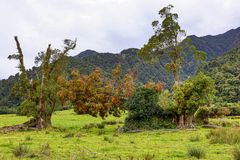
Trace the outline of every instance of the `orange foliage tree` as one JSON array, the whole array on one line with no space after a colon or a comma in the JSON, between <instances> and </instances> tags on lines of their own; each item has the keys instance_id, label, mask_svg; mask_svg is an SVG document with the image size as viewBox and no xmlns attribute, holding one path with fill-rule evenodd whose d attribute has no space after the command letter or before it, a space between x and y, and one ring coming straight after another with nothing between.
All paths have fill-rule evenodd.
<instances>
[{"instance_id":1,"label":"orange foliage tree","mask_svg":"<svg viewBox=\"0 0 240 160\"><path fill-rule=\"evenodd\" d=\"M156 90L154 91L159 92L163 91L164 88L164 84L163 83L159 81L155 83L156 82L150 81L148 81L148 82L144 84L144 88Z\"/></svg>"},{"instance_id":2,"label":"orange foliage tree","mask_svg":"<svg viewBox=\"0 0 240 160\"><path fill-rule=\"evenodd\" d=\"M70 101L74 106L74 111L79 114L87 114L91 115L95 117L99 115L100 117L105 118L108 114L112 114L115 116L120 116L121 110L124 110L124 103L127 99L129 97L133 95L135 87L134 76L132 72L127 73L122 79L121 73L121 64L112 70L112 79L108 79L103 75L101 70L97 68L91 74L87 75L82 75L76 70L72 71L71 75L72 79L67 81L65 78L61 77L58 78L58 83L62 89L58 93L63 106L66 101Z\"/></svg>"}]
</instances>

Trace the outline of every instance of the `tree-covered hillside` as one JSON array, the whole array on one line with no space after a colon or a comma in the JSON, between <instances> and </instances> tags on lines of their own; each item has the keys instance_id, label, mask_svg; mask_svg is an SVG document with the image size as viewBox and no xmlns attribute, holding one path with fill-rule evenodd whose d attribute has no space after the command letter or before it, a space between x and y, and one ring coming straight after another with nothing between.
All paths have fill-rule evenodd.
<instances>
[{"instance_id":1,"label":"tree-covered hillside","mask_svg":"<svg viewBox=\"0 0 240 160\"><path fill-rule=\"evenodd\" d=\"M73 57L69 57L69 64L68 71L72 70L73 68L78 69L84 74L87 74L94 70L97 67L101 68L105 75L110 75L112 70L117 64L121 63L124 75L128 70L133 69L137 74L137 82L144 83L149 80L156 81L163 81L165 84L165 88L169 88L172 84L173 77L165 71L164 66L167 60L166 58L160 63L153 65L147 64L142 61L137 55L138 49L132 49L127 49L118 54L108 53L99 53L92 50L88 50L84 51ZM207 61L222 55L236 46L240 39L240 28L237 28L222 34L214 36L207 36L201 37L193 36L189 36L192 40L192 42L196 47L199 50L205 51L207 54ZM14 76L10 76L7 80L0 80L0 106L9 106L16 105L19 103L15 99L11 99L10 91L14 83L18 78L18 73ZM192 57L187 57L190 63L184 64L183 69L181 72L182 77L185 78L195 73L198 65L192 59L191 61ZM27 71L29 76L30 77L34 78L36 75L37 68L35 67ZM234 96L235 91L230 93ZM220 60L221 58L213 60L216 61ZM214 71L210 74L216 74ZM228 84L233 86L232 82ZM232 99L228 101L237 101ZM222 87L226 90L230 90L229 89ZM230 81L232 80L227 79L226 81ZM231 59L229 59L229 64L230 63ZM230 79L231 77L225 77ZM228 54L227 52L225 56ZM236 62L236 64L240 62Z\"/></svg>"},{"instance_id":2,"label":"tree-covered hillside","mask_svg":"<svg viewBox=\"0 0 240 160\"><path fill-rule=\"evenodd\" d=\"M207 73L209 75L215 80L217 92L217 96L216 101L225 102L239 102L240 100L240 46L234 49L233 49L222 56L214 59L207 63L203 68Z\"/></svg>"},{"instance_id":3,"label":"tree-covered hillside","mask_svg":"<svg viewBox=\"0 0 240 160\"><path fill-rule=\"evenodd\" d=\"M211 60L211 59L222 55L226 52L234 48L239 43L240 39L240 27L236 29L232 29L222 34L217 35L215 36L209 35L201 37L198 37L194 35L188 37L192 39L192 43L197 47L197 49L201 50L207 53L207 60Z\"/></svg>"},{"instance_id":4,"label":"tree-covered hillside","mask_svg":"<svg viewBox=\"0 0 240 160\"><path fill-rule=\"evenodd\" d=\"M69 60L69 70L76 69L80 70L81 73L86 74L87 74L93 71L97 67L101 68L105 75L111 75L112 70L117 64L121 64L122 66L123 74L129 71L130 70L134 70L132 71L136 72L137 78L137 82L141 83L145 83L149 80L156 81L160 81L158 80L165 82L168 87L171 82L171 78L165 70L163 64L160 63L155 65L152 65L144 63L137 55L137 53L138 49L131 48L133 49L129 49L123 50L120 54L104 53L99 53L95 52L95 54L91 54L92 50L88 56L88 54L89 50L85 51L74 57L70 57ZM84 57L80 55L85 55Z\"/></svg>"}]
</instances>

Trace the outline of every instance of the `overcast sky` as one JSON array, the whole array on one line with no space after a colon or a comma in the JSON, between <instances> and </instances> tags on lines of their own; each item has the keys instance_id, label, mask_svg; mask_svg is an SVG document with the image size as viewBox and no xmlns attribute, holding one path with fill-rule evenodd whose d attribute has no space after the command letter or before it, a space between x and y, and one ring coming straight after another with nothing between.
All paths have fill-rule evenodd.
<instances>
[{"instance_id":1,"label":"overcast sky","mask_svg":"<svg viewBox=\"0 0 240 160\"><path fill-rule=\"evenodd\" d=\"M9 54L16 53L16 48L13 36L18 35L20 41L24 52L26 66L29 68L33 66L33 61L36 53L45 49L50 42L54 48L62 48L62 39L69 38L71 39L78 38L78 45L76 49L69 54L75 55L84 50L89 49L95 50L99 52L110 52L117 53L126 48L140 48L148 39L153 33L151 26L151 22L158 18L158 11L163 7L169 4L174 4L174 11L179 14L179 21L183 29L187 30L188 35L194 34L198 36L209 35L207 34L215 35L240 26L240 0L0 0L0 80L18 72L16 61L10 61L6 58Z\"/></svg>"}]
</instances>

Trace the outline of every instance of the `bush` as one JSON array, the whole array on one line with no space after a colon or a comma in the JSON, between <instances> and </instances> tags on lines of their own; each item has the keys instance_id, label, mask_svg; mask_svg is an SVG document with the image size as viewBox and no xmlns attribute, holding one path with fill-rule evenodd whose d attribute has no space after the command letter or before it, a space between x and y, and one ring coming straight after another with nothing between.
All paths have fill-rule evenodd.
<instances>
[{"instance_id":1,"label":"bush","mask_svg":"<svg viewBox=\"0 0 240 160\"><path fill-rule=\"evenodd\" d=\"M12 108L5 106L0 106L0 114L14 114L18 111L17 110L16 108Z\"/></svg>"},{"instance_id":2,"label":"bush","mask_svg":"<svg viewBox=\"0 0 240 160\"><path fill-rule=\"evenodd\" d=\"M29 148L27 146L20 144L18 146L13 149L13 152L14 156L18 157L22 157L26 156L29 152Z\"/></svg>"},{"instance_id":3,"label":"bush","mask_svg":"<svg viewBox=\"0 0 240 160\"><path fill-rule=\"evenodd\" d=\"M229 129L223 128L221 129L210 130L210 131L206 136L206 137L211 140L210 141L211 143L228 144L240 144L240 133L239 135L240 129Z\"/></svg>"},{"instance_id":4,"label":"bush","mask_svg":"<svg viewBox=\"0 0 240 160\"><path fill-rule=\"evenodd\" d=\"M188 155L188 156L197 158L198 159L204 158L206 155L205 150L203 148L197 147L193 146L195 147L189 147L187 151Z\"/></svg>"},{"instance_id":5,"label":"bush","mask_svg":"<svg viewBox=\"0 0 240 160\"><path fill-rule=\"evenodd\" d=\"M221 107L213 106L209 108L209 117L212 118L220 118L230 114L231 112L229 108L227 107Z\"/></svg>"},{"instance_id":6,"label":"bush","mask_svg":"<svg viewBox=\"0 0 240 160\"><path fill-rule=\"evenodd\" d=\"M156 117L152 117L151 119L150 117L148 121L138 121L126 118L125 121L125 123L122 129L123 129L123 132L132 131L130 130L147 129L149 130L156 129L168 128L172 129L176 128L176 126L171 120L167 119L164 120L160 118Z\"/></svg>"},{"instance_id":7,"label":"bush","mask_svg":"<svg viewBox=\"0 0 240 160\"><path fill-rule=\"evenodd\" d=\"M168 128L173 126L172 121L164 117L162 117L163 113L163 109L158 105L158 97L159 95L155 90L143 88L138 88L140 89L137 89L134 95L130 98L127 100L126 105L128 111L128 115L126 119L125 118L125 122L124 126L125 130L142 129L155 129L164 128L164 127Z\"/></svg>"},{"instance_id":8,"label":"bush","mask_svg":"<svg viewBox=\"0 0 240 160\"><path fill-rule=\"evenodd\" d=\"M230 120L227 118L223 118L219 119L211 119L210 122L211 124L224 127L240 127L240 121L234 121Z\"/></svg>"},{"instance_id":9,"label":"bush","mask_svg":"<svg viewBox=\"0 0 240 160\"><path fill-rule=\"evenodd\" d=\"M157 105L158 101L158 93L152 89L140 88L141 89L137 89L134 95L130 98L128 100L126 103L127 109L129 112L128 117L129 119L138 120L148 120L152 117L160 114L161 112L161 110L159 106Z\"/></svg>"},{"instance_id":10,"label":"bush","mask_svg":"<svg viewBox=\"0 0 240 160\"><path fill-rule=\"evenodd\" d=\"M240 103L235 103L237 104L232 104L228 107L231 113L230 112L229 116L240 116Z\"/></svg>"},{"instance_id":11,"label":"bush","mask_svg":"<svg viewBox=\"0 0 240 160\"><path fill-rule=\"evenodd\" d=\"M233 157L234 160L240 160L240 146L236 146L238 147L235 147L232 153Z\"/></svg>"}]
</instances>

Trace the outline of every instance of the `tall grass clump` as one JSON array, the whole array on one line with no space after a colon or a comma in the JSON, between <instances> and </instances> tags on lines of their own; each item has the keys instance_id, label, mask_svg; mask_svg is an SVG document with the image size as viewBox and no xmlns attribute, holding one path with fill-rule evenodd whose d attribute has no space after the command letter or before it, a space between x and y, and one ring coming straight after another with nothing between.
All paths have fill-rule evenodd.
<instances>
[{"instance_id":1,"label":"tall grass clump","mask_svg":"<svg viewBox=\"0 0 240 160\"><path fill-rule=\"evenodd\" d=\"M50 156L51 150L50 152L50 147L49 143L44 143L41 147L39 153L40 155L49 156Z\"/></svg>"},{"instance_id":2,"label":"tall grass clump","mask_svg":"<svg viewBox=\"0 0 240 160\"><path fill-rule=\"evenodd\" d=\"M153 160L155 156L155 155L146 154L145 156L144 154L144 160Z\"/></svg>"},{"instance_id":3,"label":"tall grass clump","mask_svg":"<svg viewBox=\"0 0 240 160\"><path fill-rule=\"evenodd\" d=\"M233 157L233 160L240 160L240 146L236 146L233 151L232 153Z\"/></svg>"},{"instance_id":4,"label":"tall grass clump","mask_svg":"<svg viewBox=\"0 0 240 160\"><path fill-rule=\"evenodd\" d=\"M27 146L20 144L18 146L13 149L13 151L12 151L15 157L20 157L18 158L26 156L29 152L29 148Z\"/></svg>"},{"instance_id":5,"label":"tall grass clump","mask_svg":"<svg viewBox=\"0 0 240 160\"><path fill-rule=\"evenodd\" d=\"M210 143L228 144L240 144L240 133L239 135L240 129L235 129L231 128L233 129L227 128L222 128L220 129L210 130L210 131L206 136L209 140L210 138Z\"/></svg>"},{"instance_id":6,"label":"tall grass clump","mask_svg":"<svg viewBox=\"0 0 240 160\"><path fill-rule=\"evenodd\" d=\"M31 141L32 139L32 137L30 136L26 136L25 139L25 141Z\"/></svg>"},{"instance_id":7,"label":"tall grass clump","mask_svg":"<svg viewBox=\"0 0 240 160\"><path fill-rule=\"evenodd\" d=\"M192 136L188 139L192 142L196 142L201 140L200 136L198 135L194 135L196 136Z\"/></svg>"},{"instance_id":8,"label":"tall grass clump","mask_svg":"<svg viewBox=\"0 0 240 160\"><path fill-rule=\"evenodd\" d=\"M205 150L203 148L194 146L193 147L189 147L187 151L188 156L197 158L198 159L204 158L206 155Z\"/></svg>"}]
</instances>

